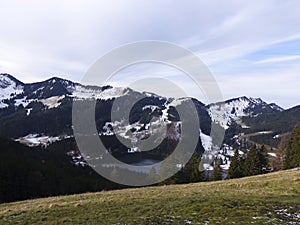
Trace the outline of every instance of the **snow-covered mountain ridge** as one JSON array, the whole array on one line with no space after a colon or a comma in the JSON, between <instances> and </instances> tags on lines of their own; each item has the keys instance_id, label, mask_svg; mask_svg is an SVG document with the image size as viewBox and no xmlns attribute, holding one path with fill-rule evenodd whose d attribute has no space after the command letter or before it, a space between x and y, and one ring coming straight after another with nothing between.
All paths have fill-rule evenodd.
<instances>
[{"instance_id":1,"label":"snow-covered mountain ridge","mask_svg":"<svg viewBox=\"0 0 300 225\"><path fill-rule=\"evenodd\" d=\"M108 104L113 99L131 95L136 96L140 95L144 100L140 103L141 107L136 109L134 120L131 124L125 124L121 121L110 121L106 115L107 120L102 122L101 128L99 134L108 135L114 134L110 130L113 124L115 131L126 138L129 133L138 136L147 136L150 130L154 130L159 129L160 123L164 123L164 127L173 122L174 127L179 119L175 109L177 106L184 105L185 99L169 99L150 93L140 93L127 88L106 86L102 87L94 86L86 86L67 80L56 77L41 82L25 84L8 74L0 74L0 118L9 115L10 119L13 113L17 118L15 120L20 119L20 114L23 114L21 123L29 116L38 117L44 116L48 111L52 113L51 117L60 117L61 108L72 107L68 102L73 99L87 99L91 98L96 99ZM273 103L269 104L258 98L239 97L239 98L231 99L224 102L214 103L206 106L194 98L193 101L201 118L202 132L209 136L211 121L220 125L226 130L233 124L239 124L245 127L241 122L242 117L254 117L264 113L275 112L281 112L283 109ZM42 129L33 129L29 128L20 135L16 135L16 138L21 138L32 134L44 136L63 135L71 135L71 131L64 133L64 131L50 131L49 125ZM149 119L154 116L155 120L151 122L151 128ZM174 138L178 138L176 134L170 135ZM103 120L104 115L98 119ZM53 111L53 109L58 109L58 111ZM66 125L70 128L70 124ZM144 119L140 120L142 116Z\"/></svg>"},{"instance_id":2,"label":"snow-covered mountain ridge","mask_svg":"<svg viewBox=\"0 0 300 225\"><path fill-rule=\"evenodd\" d=\"M86 86L67 80L55 77L49 79L45 81L36 83L25 84L8 74L0 74L0 108L8 107L8 100L13 99L15 106L19 106L21 103L25 108L31 101L41 101L45 106L52 107L57 107L59 102L62 98L62 96L67 96L84 99L89 98L102 99L106 100L107 99L116 98L127 94L130 88L115 87L107 86L103 87L93 86ZM282 111L283 109L274 103L268 104L259 98L253 98L242 97L238 98L232 99L219 103L213 103L207 106L209 109L210 114L215 121L219 122L222 126L227 127L227 122L230 125L231 120L237 121L241 116L255 116L262 112L258 108L277 111ZM177 106L182 100L175 99L171 105ZM149 97L160 97L155 94L147 93L143 93Z\"/></svg>"},{"instance_id":3,"label":"snow-covered mountain ridge","mask_svg":"<svg viewBox=\"0 0 300 225\"><path fill-rule=\"evenodd\" d=\"M111 151L120 154L134 153L139 151L139 141L148 138L153 134L162 134L166 132L165 136L158 135L154 142L160 143L164 137L170 141L160 148L165 150L169 144L179 140L181 133L181 120L175 108L179 107L186 108L186 98L174 99L168 99L158 95L146 92L140 93L129 88L105 86L103 87L82 85L71 81L55 77L41 82L25 84L8 74L0 74L0 124L0 136L8 137L30 146L35 146L39 145L46 146L50 145L54 142L60 142L67 138L72 138L73 133L72 126L72 100L97 99L95 120L99 135L107 144L112 146ZM199 139L201 144L199 150L211 152L223 160L222 168L227 169L230 163L230 157L233 153L233 148L249 148L239 139L234 137L244 132L257 132L265 130L270 130L274 131L273 136L283 134L272 127L268 128L264 127L257 130L253 126L258 123L251 120L265 123L260 117L269 114L278 120L285 111L274 103L269 104L258 98L250 98L244 96L222 102L205 105L196 99L190 98L194 103L200 120ZM111 121L112 102L116 99L120 99L125 108L129 103L130 99L140 99L132 109L129 121L125 122L121 119L117 121ZM226 130L223 148L218 149L213 146L210 134L212 122L218 124ZM132 147L126 148L116 143L116 135L132 143ZM196 115L187 108L185 111L190 118ZM296 114L292 112L286 115ZM118 109L121 114L122 109ZM208 165L208 169L212 166Z\"/></svg>"},{"instance_id":4,"label":"snow-covered mountain ridge","mask_svg":"<svg viewBox=\"0 0 300 225\"><path fill-rule=\"evenodd\" d=\"M247 116L251 117L255 117L263 113L267 113L279 111L280 112L284 110L279 106L274 103L269 104L265 102L259 98L249 98L244 96L237 98L228 100L224 102L215 103L208 105L210 115L211 115L213 121L221 125L223 128L228 129L232 123L236 123L241 124L241 118Z\"/></svg>"},{"instance_id":5,"label":"snow-covered mountain ridge","mask_svg":"<svg viewBox=\"0 0 300 225\"><path fill-rule=\"evenodd\" d=\"M102 99L106 99L119 97L127 93L128 89L127 88L113 87L108 86L104 87L86 86L66 80L60 78L54 77L45 81L36 83L29 84L25 84L12 77L11 75L5 74L0 74L0 109L6 108L11 105L17 106L22 105L25 109L32 102L39 102L43 104L46 108L54 108L60 105L62 99L67 96L75 98L84 99L89 98Z\"/></svg>"}]
</instances>

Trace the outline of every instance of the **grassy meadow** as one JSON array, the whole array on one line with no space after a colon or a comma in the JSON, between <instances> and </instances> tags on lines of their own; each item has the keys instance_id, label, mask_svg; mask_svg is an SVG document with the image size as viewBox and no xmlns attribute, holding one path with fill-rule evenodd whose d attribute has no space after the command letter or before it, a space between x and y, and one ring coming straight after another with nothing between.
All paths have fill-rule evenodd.
<instances>
[{"instance_id":1,"label":"grassy meadow","mask_svg":"<svg viewBox=\"0 0 300 225\"><path fill-rule=\"evenodd\" d=\"M125 224L273 224L300 224L300 170L295 169L262 175L231 180L188 184L126 189L111 191L45 198L9 203L0 205L0 224Z\"/></svg>"}]
</instances>

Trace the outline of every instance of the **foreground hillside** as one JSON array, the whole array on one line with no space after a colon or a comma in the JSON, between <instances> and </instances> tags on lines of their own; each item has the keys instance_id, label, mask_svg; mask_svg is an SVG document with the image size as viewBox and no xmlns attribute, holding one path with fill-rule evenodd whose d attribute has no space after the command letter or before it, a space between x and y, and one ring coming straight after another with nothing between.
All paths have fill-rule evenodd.
<instances>
[{"instance_id":1,"label":"foreground hillside","mask_svg":"<svg viewBox=\"0 0 300 225\"><path fill-rule=\"evenodd\" d=\"M141 188L67 196L31 200L0 205L0 224L219 224L299 224L300 220L300 170L282 171L265 175L216 182Z\"/></svg>"}]
</instances>

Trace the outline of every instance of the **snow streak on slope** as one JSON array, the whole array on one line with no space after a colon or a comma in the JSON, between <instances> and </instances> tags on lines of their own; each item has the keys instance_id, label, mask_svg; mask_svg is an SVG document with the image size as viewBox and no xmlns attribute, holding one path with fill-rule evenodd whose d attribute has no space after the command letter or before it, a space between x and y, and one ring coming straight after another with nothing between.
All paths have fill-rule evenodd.
<instances>
[{"instance_id":1,"label":"snow streak on slope","mask_svg":"<svg viewBox=\"0 0 300 225\"><path fill-rule=\"evenodd\" d=\"M67 136L65 135L54 137L36 134L29 134L25 136L14 140L17 141L30 147L39 146L47 147L50 144L54 142L62 140L68 138L72 137L71 136Z\"/></svg>"},{"instance_id":2,"label":"snow streak on slope","mask_svg":"<svg viewBox=\"0 0 300 225\"><path fill-rule=\"evenodd\" d=\"M209 107L209 112L212 118L212 121L214 121L223 127L223 128L228 129L232 122L233 121L234 121L238 122L240 117L248 115L243 111L249 106L249 100L240 98L234 101L223 103L214 104Z\"/></svg>"},{"instance_id":3,"label":"snow streak on slope","mask_svg":"<svg viewBox=\"0 0 300 225\"><path fill-rule=\"evenodd\" d=\"M209 136L201 132L201 129L200 132L200 136L202 145L206 152L207 151L211 151L212 149L212 138Z\"/></svg>"},{"instance_id":4,"label":"snow streak on slope","mask_svg":"<svg viewBox=\"0 0 300 225\"><path fill-rule=\"evenodd\" d=\"M25 108L26 108L28 104L32 102L32 100L27 100L26 101L27 97L23 97L23 98L13 100L15 101L15 104L14 104L17 108L20 104L21 105Z\"/></svg>"},{"instance_id":5,"label":"snow streak on slope","mask_svg":"<svg viewBox=\"0 0 300 225\"><path fill-rule=\"evenodd\" d=\"M74 97L82 99L86 99L90 98L107 100L110 99L119 97L125 95L128 91L128 89L120 87L114 87L108 88L104 90L93 88L83 87L85 86L80 85L76 85L72 93L71 97Z\"/></svg>"},{"instance_id":6,"label":"snow streak on slope","mask_svg":"<svg viewBox=\"0 0 300 225\"><path fill-rule=\"evenodd\" d=\"M61 103L60 100L61 100L66 96L54 96L49 98L43 99L41 99L40 102L41 102L50 109L50 108L54 108L58 107Z\"/></svg>"}]
</instances>

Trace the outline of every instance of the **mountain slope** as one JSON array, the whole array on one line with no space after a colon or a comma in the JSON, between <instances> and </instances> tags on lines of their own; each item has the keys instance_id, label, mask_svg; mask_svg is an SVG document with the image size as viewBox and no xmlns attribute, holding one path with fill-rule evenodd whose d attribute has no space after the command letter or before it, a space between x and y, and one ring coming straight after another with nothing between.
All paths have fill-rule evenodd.
<instances>
[{"instance_id":1,"label":"mountain slope","mask_svg":"<svg viewBox=\"0 0 300 225\"><path fill-rule=\"evenodd\" d=\"M131 130L135 130L136 135L141 136L141 133L148 130L150 123L154 126L156 122L151 120L155 119L160 127L162 122L166 124L173 123L178 123L179 118L174 106L184 104L184 100L167 99L153 94L136 92L128 88L122 88L107 86L103 87L89 86L85 86L62 79L58 78L52 78L47 81L30 84L23 84L22 88L22 92L12 96L7 96L3 101L3 106L0 110L0 121L3 125L0 129L0 135L10 138L14 138L19 140L28 137L52 136L67 137L73 134L71 120L73 100L97 99L96 112L96 123L99 134L108 135L113 134L108 130L108 126L115 126L115 131L119 130L119 134L126 138L126 134ZM122 120L118 121L111 121L111 108L116 98L126 106L133 99L142 99L134 105L131 111L129 124L124 124ZM200 120L200 126L203 133L210 134L210 119L205 105L193 98ZM7 78L8 75L2 73L1 77ZM121 115L122 111L120 108L116 113Z\"/></svg>"},{"instance_id":2,"label":"mountain slope","mask_svg":"<svg viewBox=\"0 0 300 225\"><path fill-rule=\"evenodd\" d=\"M214 103L209 105L210 114L212 118L212 120L219 124L227 130L234 122L239 124L242 122L241 119L243 117L249 117L251 118L263 114L282 112L283 110L282 108L273 103L268 104L259 98L249 98L244 96L239 98L231 99L224 102Z\"/></svg>"},{"instance_id":3,"label":"mountain slope","mask_svg":"<svg viewBox=\"0 0 300 225\"><path fill-rule=\"evenodd\" d=\"M263 131L264 129L265 131L272 130L274 134L274 135L279 134L285 133L286 132L290 132L296 124L300 122L299 117L300 119L300 106L297 106L290 109L276 113L269 113L258 115L257 117L253 117L243 118L243 122L249 126L250 127L249 132Z\"/></svg>"},{"instance_id":4,"label":"mountain slope","mask_svg":"<svg viewBox=\"0 0 300 225\"><path fill-rule=\"evenodd\" d=\"M10 75L6 74L0 74L0 108L4 108L8 106L8 104L4 102L22 93L24 88L24 84L16 79Z\"/></svg>"},{"instance_id":5,"label":"mountain slope","mask_svg":"<svg viewBox=\"0 0 300 225\"><path fill-rule=\"evenodd\" d=\"M162 159L173 151L180 138L180 118L176 108L181 107L190 119L196 116L192 111L185 107L185 103L188 98L175 99L162 97L151 93L142 93L126 88L106 86L102 87L92 86L86 86L63 79L55 77L42 82L25 84L8 74L0 74L0 124L0 136L14 139L29 146L47 146L54 142L59 142L67 138L75 142L73 138L72 119L72 105L74 100L81 101L92 99L97 99L95 120L98 133L105 146L111 151L114 156L125 157L140 153L142 140L162 131L164 127L168 127L165 141L161 142L161 134L154 141L162 144L148 153L148 157ZM213 153L223 160L223 169L228 168L234 147L246 152L252 143L264 143L276 148L280 140L276 135L291 131L293 125L300 121L300 114L297 107L286 111L273 103L269 104L258 98L249 98L244 96L239 98L231 99L224 102L214 103L207 106L195 99L189 99L193 102L200 120L199 138L196 152L201 155L205 150ZM212 145L211 126L217 124L226 130L223 146L219 149ZM132 99L141 99L131 108L129 121L121 120L124 107L127 107ZM117 100L122 103L122 107L116 108L115 113L120 116L118 120L112 121L111 114L113 103ZM247 140L240 140L243 133L248 134L254 133L259 135L251 137L251 143ZM131 145L125 146L117 139L116 135ZM76 163L85 163L76 161Z\"/></svg>"},{"instance_id":6,"label":"mountain slope","mask_svg":"<svg viewBox=\"0 0 300 225\"><path fill-rule=\"evenodd\" d=\"M85 99L92 98L97 99L96 119L99 132L107 132L107 122L110 122L110 112L113 101L117 98L122 98L125 104L130 98L142 98L131 111L131 124L138 122L137 127L130 127L130 129L139 129L138 126L144 126L154 117L166 118L167 122L174 121L180 121L175 107L184 103L184 99L180 100L174 99L167 99L153 94L136 92L128 88L85 86L70 81L55 77L42 82L28 84L24 84L11 76L7 74L0 74L0 80L2 80L2 84L0 88L0 122L5 125L0 130L0 135L8 137L18 138L36 134L50 136L72 135L71 115L72 103L74 99ZM201 131L206 135L210 135L210 129L211 121L220 125L226 130L237 125L246 126L242 124L242 117L250 118L271 113L276 114L283 111L280 107L274 104L268 104L260 99L241 97L220 103L216 103L206 106L195 99L192 99L197 109L200 120ZM119 127L124 127L128 124L119 124ZM39 121L39 126L35 125L34 121ZM49 123L49 118L54 120L52 124Z\"/></svg>"},{"instance_id":7,"label":"mountain slope","mask_svg":"<svg viewBox=\"0 0 300 225\"><path fill-rule=\"evenodd\" d=\"M166 98L150 93L141 93L128 88L86 86L55 77L39 83L25 84L6 74L0 74L1 85L0 90L1 96L0 105L0 135L8 139L0 139L0 157L3 161L0 167L0 188L0 201L10 201L27 198L60 194L66 194L108 189L119 187L98 176L87 164L88 160L94 160L94 158L80 153L76 146L72 125L72 109L73 101L85 101L89 99L96 99L95 120L97 131L106 151L119 160L132 165L138 164L143 166L145 161L149 161L153 164L164 159L173 152L180 140L182 122L187 123L198 115L201 129L197 128L198 142L196 146L195 153L199 160L203 153L212 154L221 160L221 166L225 177L235 148L239 148L239 154L244 155L252 145L256 143L267 144L274 148L279 143L282 132L290 132L294 123L300 122L299 107L284 111L274 104L269 104L259 99L242 97L213 104L207 106L193 98L182 98L178 99ZM226 130L222 147L216 147L211 136L211 126L220 127ZM149 151L143 151L143 140L151 137L151 143L159 144ZM133 99L140 99L131 108L128 122L123 117L124 112ZM179 108L185 114L187 119L183 122L178 113ZM203 165L208 171L213 169L213 163ZM187 100L191 100L197 111L192 110ZM120 116L112 120L111 111ZM115 101L122 103L118 107L112 108ZM138 173L134 172L139 177L144 177L146 173ZM11 139L31 147L16 144ZM276 150L272 149L272 157L276 157ZM74 184L73 176L76 176L78 185ZM105 161L98 157L100 166ZM179 158L176 165L183 165ZM112 168L106 168L109 173ZM26 190L33 190L27 194ZM134 171L125 171L129 174ZM11 189L16 186L20 189Z\"/></svg>"},{"instance_id":8,"label":"mountain slope","mask_svg":"<svg viewBox=\"0 0 300 225\"><path fill-rule=\"evenodd\" d=\"M299 184L300 176L300 170L289 170L269 174L238 179L215 182L153 187L115 191L108 191L78 195L39 199L0 205L0 223L7 224L37 224L41 223L54 224L157 224L249 224L298 224L300 220L300 188Z\"/></svg>"}]
</instances>

